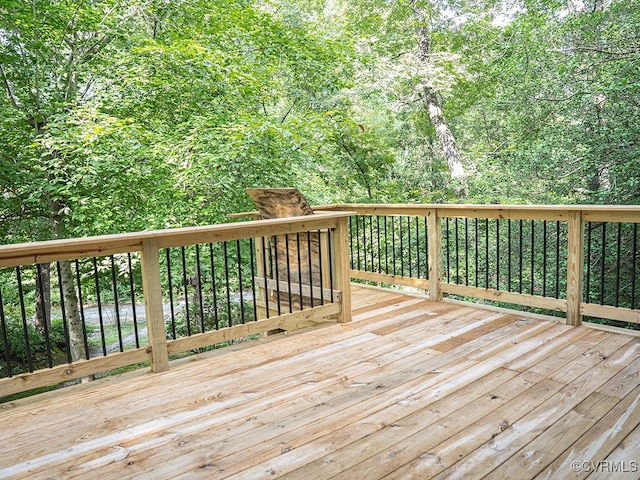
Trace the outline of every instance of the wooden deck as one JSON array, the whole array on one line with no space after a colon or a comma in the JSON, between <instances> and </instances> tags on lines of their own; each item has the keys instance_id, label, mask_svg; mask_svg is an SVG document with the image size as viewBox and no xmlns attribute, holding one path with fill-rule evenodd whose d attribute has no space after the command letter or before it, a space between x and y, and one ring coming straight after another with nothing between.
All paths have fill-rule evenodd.
<instances>
[{"instance_id":1,"label":"wooden deck","mask_svg":"<svg viewBox=\"0 0 640 480\"><path fill-rule=\"evenodd\" d=\"M198 359L185 360L161 374L129 374L0 405L0 478L98 478L102 480L129 478L238 478L343 479L476 478L506 479L545 478L640 478L640 338L448 303L438 303L386 291L353 286L354 322L344 325L333 324L235 346Z\"/></svg>"}]
</instances>

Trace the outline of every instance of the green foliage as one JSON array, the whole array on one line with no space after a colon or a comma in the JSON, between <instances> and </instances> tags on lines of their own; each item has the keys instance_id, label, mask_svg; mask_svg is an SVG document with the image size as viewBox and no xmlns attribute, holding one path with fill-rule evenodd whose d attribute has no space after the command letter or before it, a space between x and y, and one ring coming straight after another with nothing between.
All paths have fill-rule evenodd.
<instances>
[{"instance_id":1,"label":"green foliage","mask_svg":"<svg viewBox=\"0 0 640 480\"><path fill-rule=\"evenodd\" d=\"M12 371L14 375L28 371L28 363L30 357L34 370L45 368L47 364L47 354L45 334L30 323L26 324L26 331L22 321L13 319L6 322L6 331L2 333L7 335L9 350L5 351L4 342L0 342L0 363L2 373L0 376L5 376L7 371L6 357L7 353L11 361ZM49 337L52 354L57 359L63 359L66 344L62 320L52 321ZM27 340L29 348L27 350Z\"/></svg>"},{"instance_id":2,"label":"green foliage","mask_svg":"<svg viewBox=\"0 0 640 480\"><path fill-rule=\"evenodd\" d=\"M635 165L638 152L636 143L637 130L628 121L638 115L637 103L632 99L637 92L637 76L630 72L638 68L638 40L629 36L629 29L638 27L637 2L613 2L606 7L596 7L591 11L566 12L566 5L549 2L524 9L515 15L510 23L500 29L484 31L485 47L482 58L477 57L475 69L483 84L475 104L467 106L464 118L471 121L471 128L465 136L480 154L480 146L486 144L486 158L478 158L478 173L491 175L487 181L478 175L474 191L487 192L487 185L512 194L495 193L495 200L558 203L636 203L637 194ZM488 196L484 192L477 200L486 201Z\"/></svg>"},{"instance_id":3,"label":"green foliage","mask_svg":"<svg viewBox=\"0 0 640 480\"><path fill-rule=\"evenodd\" d=\"M636 203L640 186L637 159L638 42L635 33L640 22L635 2L615 2L583 11L567 12L564 3L552 1L526 2L508 8L497 2L463 5L453 2L322 2L313 0L141 2L105 0L79 5L49 0L34 5L6 1L1 8L3 94L0 98L0 170L2 233L11 242L223 221L227 212L252 208L242 189L255 186L301 186L309 198L320 201L452 201L455 197L442 152L419 95L423 84L437 89L469 175L471 200L483 202ZM427 66L416 60L418 26L430 29L430 54Z\"/></svg>"},{"instance_id":4,"label":"green foliage","mask_svg":"<svg viewBox=\"0 0 640 480\"><path fill-rule=\"evenodd\" d=\"M298 186L313 203L346 202L459 202L443 152L423 100L424 86L436 90L468 175L470 203L637 203L640 197L639 80L640 57L638 0L584 4L582 9L554 0L486 2L343 0L189 0L179 1L99 0L83 3L49 0L32 3L7 0L0 7L0 233L7 243L223 222L227 213L254 209L243 188ZM97 301L91 265L81 265L82 294L86 301ZM106 301L112 300L109 259L100 259L99 285ZM35 274L25 274L27 316L34 315ZM419 28L428 29L429 59L418 58ZM13 272L0 272L9 292L16 282ZM126 281L117 293L127 295Z\"/></svg>"}]
</instances>

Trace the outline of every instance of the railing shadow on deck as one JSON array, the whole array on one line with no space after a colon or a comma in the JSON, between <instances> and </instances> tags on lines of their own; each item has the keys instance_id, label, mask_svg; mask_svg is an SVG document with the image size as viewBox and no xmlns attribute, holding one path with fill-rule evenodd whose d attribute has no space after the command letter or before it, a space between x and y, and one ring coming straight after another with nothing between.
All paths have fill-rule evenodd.
<instances>
[{"instance_id":1,"label":"railing shadow on deck","mask_svg":"<svg viewBox=\"0 0 640 480\"><path fill-rule=\"evenodd\" d=\"M484 300L561 313L572 326L592 317L607 319L637 329L640 324L638 268L638 227L640 206L381 205L343 204L315 207L316 214L299 217L26 244L0 246L0 397L136 364L148 364L153 372L165 371L176 356L279 329L294 329L330 319L350 321L349 279L424 289L435 302L449 296Z\"/></svg>"}]
</instances>

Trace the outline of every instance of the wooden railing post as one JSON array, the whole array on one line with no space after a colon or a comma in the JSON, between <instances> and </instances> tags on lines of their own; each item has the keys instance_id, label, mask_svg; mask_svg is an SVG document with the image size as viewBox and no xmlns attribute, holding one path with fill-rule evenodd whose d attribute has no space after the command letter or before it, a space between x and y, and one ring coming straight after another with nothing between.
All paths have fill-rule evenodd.
<instances>
[{"instance_id":1,"label":"wooden railing post","mask_svg":"<svg viewBox=\"0 0 640 480\"><path fill-rule=\"evenodd\" d=\"M442 294L440 286L442 271L442 230L441 221L437 215L437 209L428 209L427 214L428 250L428 267L429 299L436 301L442 301Z\"/></svg>"},{"instance_id":2,"label":"wooden railing post","mask_svg":"<svg viewBox=\"0 0 640 480\"><path fill-rule=\"evenodd\" d=\"M337 226L334 233L333 243L334 249L333 259L335 264L334 269L335 277L334 288L342 292L341 299L341 310L337 317L338 322L350 322L352 318L351 313L351 295L350 291L349 234L348 217L337 218Z\"/></svg>"},{"instance_id":3,"label":"wooden railing post","mask_svg":"<svg viewBox=\"0 0 640 480\"><path fill-rule=\"evenodd\" d=\"M143 291L145 302L146 321L148 336L148 341L152 351L151 360L151 370L158 373L169 369L165 323L164 318L162 292L160 273L158 241L153 238L143 240L141 260Z\"/></svg>"},{"instance_id":4,"label":"wooden railing post","mask_svg":"<svg viewBox=\"0 0 640 480\"><path fill-rule=\"evenodd\" d=\"M567 275L567 301L566 324L571 325L578 326L582 323L581 304L583 297L584 254L584 223L581 211L570 211L568 222L568 242Z\"/></svg>"}]
</instances>

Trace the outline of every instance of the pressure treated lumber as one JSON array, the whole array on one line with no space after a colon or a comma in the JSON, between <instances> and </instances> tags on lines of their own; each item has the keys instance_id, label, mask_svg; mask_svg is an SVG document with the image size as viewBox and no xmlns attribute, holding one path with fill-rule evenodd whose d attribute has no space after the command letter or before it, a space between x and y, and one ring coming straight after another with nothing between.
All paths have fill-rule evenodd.
<instances>
[{"instance_id":1,"label":"pressure treated lumber","mask_svg":"<svg viewBox=\"0 0 640 480\"><path fill-rule=\"evenodd\" d=\"M0 456L0 478L100 478L104 480L127 478L291 478L454 478L467 474L469 478L527 479L548 472L555 478L571 477L570 460L587 455L593 461L635 461L640 447L640 392L636 383L640 373L640 338L526 317L526 313L485 310L465 305L450 304L352 284L353 318L349 323L330 323L295 334L281 334L184 360L162 373L127 376L46 394L39 400L32 398L0 405L0 435L4 441Z\"/></svg>"}]
</instances>

